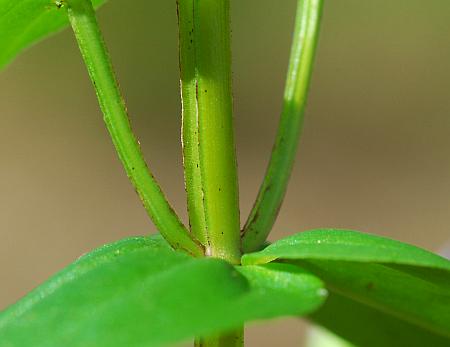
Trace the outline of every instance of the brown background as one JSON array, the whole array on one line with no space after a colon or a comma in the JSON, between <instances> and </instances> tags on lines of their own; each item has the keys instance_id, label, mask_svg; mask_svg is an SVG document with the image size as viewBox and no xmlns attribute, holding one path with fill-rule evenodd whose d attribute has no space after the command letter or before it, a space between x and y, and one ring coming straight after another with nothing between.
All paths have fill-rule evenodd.
<instances>
[{"instance_id":1,"label":"brown background","mask_svg":"<svg viewBox=\"0 0 450 347\"><path fill-rule=\"evenodd\" d=\"M275 239L293 232L324 226L356 229L389 236L434 250L441 250L449 239L450 165L450 2L446 0L381 0L377 1L329 0L325 5L323 27L302 140L288 195L271 239ZM103 125L96 101L71 33L66 31L21 55L0 77L1 116L0 121L0 309L15 301L56 271L93 247L131 235L155 232L120 166ZM132 121L151 167L177 211L186 216L179 141L180 107L178 87L177 38L175 1L112 0L98 14L128 105ZM235 112L243 220L247 216L262 177L272 144L280 107L296 1L250 0L233 0L233 35ZM248 334L249 346L299 346L304 324L290 318L252 327Z\"/></svg>"}]
</instances>

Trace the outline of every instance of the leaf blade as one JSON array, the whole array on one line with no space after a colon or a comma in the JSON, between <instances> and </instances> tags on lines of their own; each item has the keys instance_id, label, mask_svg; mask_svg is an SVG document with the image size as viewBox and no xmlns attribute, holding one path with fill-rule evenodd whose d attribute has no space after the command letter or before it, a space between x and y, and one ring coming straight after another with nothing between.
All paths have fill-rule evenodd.
<instances>
[{"instance_id":1,"label":"leaf blade","mask_svg":"<svg viewBox=\"0 0 450 347\"><path fill-rule=\"evenodd\" d=\"M361 303L402 320L436 333L450 337L450 292L448 287L442 286L437 282L418 278L412 274L407 274L400 270L382 264L313 260L315 261L300 261L299 265L324 279L331 292L343 295L357 302Z\"/></svg>"},{"instance_id":2,"label":"leaf blade","mask_svg":"<svg viewBox=\"0 0 450 347\"><path fill-rule=\"evenodd\" d=\"M14 58L26 48L49 35L54 33L69 25L67 15L64 11L58 9L54 1L50 0L18 0L14 1L8 0L2 0L0 3L0 70L10 63ZM92 3L97 8L106 2L106 0L93 0Z\"/></svg>"},{"instance_id":3,"label":"leaf blade","mask_svg":"<svg viewBox=\"0 0 450 347\"><path fill-rule=\"evenodd\" d=\"M327 301L319 310L308 317L311 321L324 327L357 346L372 347L396 347L400 346L417 347L429 346L440 347L446 347L449 343L449 339L429 332L382 312L338 294L331 294ZM341 315L340 319L336 319L336 312L340 312Z\"/></svg>"},{"instance_id":4,"label":"leaf blade","mask_svg":"<svg viewBox=\"0 0 450 347\"><path fill-rule=\"evenodd\" d=\"M261 251L244 255L241 262L245 265L263 264L278 259L306 259L352 261L387 263L434 268L450 271L450 262L444 258L420 248L383 237L349 230L333 229L317 229L296 234L278 241Z\"/></svg>"},{"instance_id":5,"label":"leaf blade","mask_svg":"<svg viewBox=\"0 0 450 347\"><path fill-rule=\"evenodd\" d=\"M242 300L240 312L252 312L258 319L269 318L280 315L287 316L293 316L304 315L312 312L322 305L327 295L327 291L324 289L323 282L315 276L300 267L289 264L273 264L239 267L235 268L248 279L250 285L251 291L247 297Z\"/></svg>"},{"instance_id":6,"label":"leaf blade","mask_svg":"<svg viewBox=\"0 0 450 347\"><path fill-rule=\"evenodd\" d=\"M258 264L276 261L296 264L312 272L325 281L327 288L334 294L339 294L360 303L364 304L434 333L450 337L450 261L437 255L417 247L382 237L345 230L321 229L297 234L276 242L260 252L244 255L242 261L243 265Z\"/></svg>"},{"instance_id":7,"label":"leaf blade","mask_svg":"<svg viewBox=\"0 0 450 347\"><path fill-rule=\"evenodd\" d=\"M125 240L103 247L84 256L28 295L23 299L0 314L0 345L11 347L27 346L44 347L69 345L74 347L83 346L109 347L122 346L159 346L181 341L196 336L206 336L236 328L245 322L257 319L265 319L288 314L309 314L321 304L324 298L320 294L323 286L320 280L304 271L295 275L294 282L302 281L302 291L285 300L298 301L295 312L290 308L294 303L286 302L280 307L270 306L270 298L280 293L263 280L268 270L256 273L255 267L249 267L240 273L230 264L221 260L209 258L198 259L174 250L159 236L150 238L141 237ZM285 278L291 274L271 267L272 279L276 271L283 272L277 278Z\"/></svg>"}]
</instances>

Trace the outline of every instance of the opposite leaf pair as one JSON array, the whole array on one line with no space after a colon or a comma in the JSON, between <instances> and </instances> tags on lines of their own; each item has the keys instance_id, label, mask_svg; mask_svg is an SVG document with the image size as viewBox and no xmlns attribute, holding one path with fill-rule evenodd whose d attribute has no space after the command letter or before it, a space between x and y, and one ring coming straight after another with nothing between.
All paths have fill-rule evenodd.
<instances>
[{"instance_id":1,"label":"opposite leaf pair","mask_svg":"<svg viewBox=\"0 0 450 347\"><path fill-rule=\"evenodd\" d=\"M284 264L255 265L236 268L224 261L210 258L192 258L182 253L172 250L160 236L148 238L143 237L123 240L103 247L84 256L1 314L0 319L0 346L85 346L107 347L120 346L160 346L198 336L207 336L242 325L246 321L286 315L305 315L316 309L326 299L323 284L317 277L292 265Z\"/></svg>"},{"instance_id":2,"label":"opposite leaf pair","mask_svg":"<svg viewBox=\"0 0 450 347\"><path fill-rule=\"evenodd\" d=\"M245 254L241 260L242 266L234 266L223 260L207 258L199 259L173 250L160 236L128 239L101 248L83 257L12 306L0 314L0 347L37 346L160 346L196 337L213 335L242 327L245 322L282 316L309 315L310 319L361 346L450 346L450 262L429 252L395 241L356 232L333 230L316 230L295 235L275 243L256 253ZM98 95L108 128L127 172L159 230L175 248L183 243L190 254L203 256L203 247L192 239L171 209L146 166L130 128L125 108L98 28L90 1L72 0L67 12L58 11L62 3L49 0L0 1L0 68L25 46L66 24L68 13ZM321 1L300 1L281 125L272 159L256 205L247 223L242 245L245 252L257 250L271 229L284 194L298 139L316 40ZM193 18L188 16L180 21L188 50L195 45L194 63L186 66L182 57L182 74L191 71L193 75L185 86L198 103L198 87L205 87L208 74L202 72L221 68L206 53L218 48L200 35L209 32L199 27L194 33ZM212 136L191 159L193 169L208 154L209 174L218 170L214 151L209 150L216 137ZM222 200L227 181L219 185L206 179L206 187L218 197L209 202L214 207ZM215 230L220 232L230 215L215 207ZM235 214L236 234L231 234L235 248L239 248L239 218ZM218 6L211 0L200 19L207 19L210 11ZM191 195L202 201L205 186ZM183 30L183 23L191 25L192 30ZM201 89L211 99L211 89ZM240 252L232 259L239 264ZM104 2L99 0L91 3L96 6ZM193 137L194 150L198 141ZM234 190L234 178L229 182Z\"/></svg>"},{"instance_id":3,"label":"opposite leaf pair","mask_svg":"<svg viewBox=\"0 0 450 347\"><path fill-rule=\"evenodd\" d=\"M259 252L243 255L242 266L234 266L217 259L196 259L172 250L160 236L127 239L103 247L84 256L0 315L0 346L52 346L69 344L73 346L158 346L185 340L197 336L209 336L241 326L245 322L282 316L310 315L309 318L361 346L447 346L450 342L450 261L419 248L376 236L349 231L325 229L300 233L279 241ZM329 299L325 287L331 292Z\"/></svg>"}]
</instances>

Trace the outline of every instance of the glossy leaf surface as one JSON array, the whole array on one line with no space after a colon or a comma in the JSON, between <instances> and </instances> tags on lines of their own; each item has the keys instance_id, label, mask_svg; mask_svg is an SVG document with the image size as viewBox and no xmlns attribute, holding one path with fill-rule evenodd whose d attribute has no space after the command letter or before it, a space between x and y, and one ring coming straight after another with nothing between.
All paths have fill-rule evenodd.
<instances>
[{"instance_id":1,"label":"glossy leaf surface","mask_svg":"<svg viewBox=\"0 0 450 347\"><path fill-rule=\"evenodd\" d=\"M267 247L261 251L244 255L242 261L244 265L264 264L277 259L307 259L330 260L387 263L392 264L411 265L420 267L440 269L450 271L450 261L426 250L394 240L374 235L353 231L334 229L320 229L309 231L301 232L280 240Z\"/></svg>"},{"instance_id":2,"label":"glossy leaf surface","mask_svg":"<svg viewBox=\"0 0 450 347\"><path fill-rule=\"evenodd\" d=\"M310 313L324 301L324 292L322 282L312 275L291 265L252 266L238 271L231 265L223 261L209 258L197 259L172 250L161 237L146 238L142 237L124 240L101 248L84 256L0 314L0 345L9 347L30 346L38 347L49 346L160 346L199 336L206 336L237 327L247 321L286 315L298 315Z\"/></svg>"},{"instance_id":3,"label":"glossy leaf surface","mask_svg":"<svg viewBox=\"0 0 450 347\"><path fill-rule=\"evenodd\" d=\"M240 302L240 309L250 315L255 315L259 318L269 318L277 316L292 316L303 315L316 309L321 305L327 296L327 292L324 287L323 282L309 272L300 268L300 267L288 264L274 264L276 263L257 266L252 266L236 267L237 270L246 277L249 282L251 290L249 294ZM244 313L234 313L239 315Z\"/></svg>"},{"instance_id":4,"label":"glossy leaf surface","mask_svg":"<svg viewBox=\"0 0 450 347\"><path fill-rule=\"evenodd\" d=\"M350 231L325 229L300 233L279 241L269 246L261 252L245 255L242 260L243 264L260 264L276 260L296 264L314 273L324 280L329 290L343 295L355 301L367 305L399 319L444 336L450 336L450 261L423 249L396 241L372 235Z\"/></svg>"},{"instance_id":5,"label":"glossy leaf surface","mask_svg":"<svg viewBox=\"0 0 450 347\"><path fill-rule=\"evenodd\" d=\"M68 25L68 20L66 11L59 9L57 5L58 1L54 0L0 0L0 69L4 68L14 57L24 49L39 40L63 28ZM93 6L98 7L107 0L93 0ZM50 59L57 59L57 57L53 57Z\"/></svg>"}]
</instances>

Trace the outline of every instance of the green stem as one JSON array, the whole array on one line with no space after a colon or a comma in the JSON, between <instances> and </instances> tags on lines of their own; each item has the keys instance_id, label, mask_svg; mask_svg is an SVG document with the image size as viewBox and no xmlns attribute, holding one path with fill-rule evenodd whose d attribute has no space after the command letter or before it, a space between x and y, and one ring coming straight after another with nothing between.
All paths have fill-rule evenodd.
<instances>
[{"instance_id":1,"label":"green stem","mask_svg":"<svg viewBox=\"0 0 450 347\"><path fill-rule=\"evenodd\" d=\"M277 135L268 167L254 206L245 225L243 233L243 252L257 251L264 243L273 226L284 198L296 154L302 127L307 96L318 37L322 6L322 0L298 0L296 20L293 40L285 90L283 108Z\"/></svg>"},{"instance_id":2,"label":"green stem","mask_svg":"<svg viewBox=\"0 0 450 347\"><path fill-rule=\"evenodd\" d=\"M204 245L209 247L210 243L206 226L205 206L203 198L203 192L200 165L198 123L197 86L197 80L194 38L194 0L182 0L177 2L177 8L179 24L179 52L182 105L182 133L183 159L186 193L187 191L187 202L191 232Z\"/></svg>"},{"instance_id":3,"label":"green stem","mask_svg":"<svg viewBox=\"0 0 450 347\"><path fill-rule=\"evenodd\" d=\"M190 219L193 233L204 243L208 255L224 259L234 264L239 264L241 252L240 246L238 189L232 107L230 28L230 17L229 0L178 0L180 31L180 56L183 106L183 140L185 173Z\"/></svg>"},{"instance_id":4,"label":"green stem","mask_svg":"<svg viewBox=\"0 0 450 347\"><path fill-rule=\"evenodd\" d=\"M239 264L241 255L238 187L232 109L231 58L230 35L230 0L178 0L180 51L181 88L183 112L183 126L182 133L185 179L191 228L192 232L205 246L207 255L224 259L234 264ZM243 345L243 328L233 332L210 338L200 338L196 340L196 346L207 347L238 347Z\"/></svg>"},{"instance_id":5,"label":"green stem","mask_svg":"<svg viewBox=\"0 0 450 347\"><path fill-rule=\"evenodd\" d=\"M126 110L101 33L96 20L95 13L90 0L67 0L67 6L68 15L91 79L93 83L107 127L118 154L127 174L143 202L145 208L160 232L174 248L184 250L196 256L203 256L203 249L189 234L165 198L159 186L148 169L140 149L138 142L133 134Z\"/></svg>"}]
</instances>

